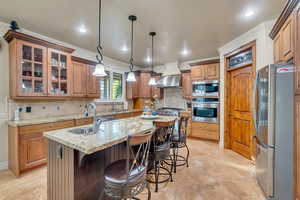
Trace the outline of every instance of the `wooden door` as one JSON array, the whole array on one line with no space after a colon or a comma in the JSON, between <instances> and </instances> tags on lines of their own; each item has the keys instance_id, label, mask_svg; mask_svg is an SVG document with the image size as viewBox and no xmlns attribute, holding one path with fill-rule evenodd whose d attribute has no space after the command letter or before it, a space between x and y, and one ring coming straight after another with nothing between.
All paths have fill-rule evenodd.
<instances>
[{"instance_id":1,"label":"wooden door","mask_svg":"<svg viewBox=\"0 0 300 200\"><path fill-rule=\"evenodd\" d=\"M46 139L40 131L40 133L35 133L21 135L20 145L21 143L20 158L20 165L21 171L23 171L46 163L47 161L47 137Z\"/></svg>"},{"instance_id":2,"label":"wooden door","mask_svg":"<svg viewBox=\"0 0 300 200\"><path fill-rule=\"evenodd\" d=\"M100 77L97 77L93 75L94 69L95 71L95 66L89 65L87 65L87 96L89 97L100 98Z\"/></svg>"},{"instance_id":3,"label":"wooden door","mask_svg":"<svg viewBox=\"0 0 300 200\"><path fill-rule=\"evenodd\" d=\"M12 75L17 77L17 90L17 96L47 96L47 48L27 42L18 40L17 45L18 43L17 54L17 61L18 65L16 71L19 73Z\"/></svg>"},{"instance_id":4,"label":"wooden door","mask_svg":"<svg viewBox=\"0 0 300 200\"><path fill-rule=\"evenodd\" d=\"M220 66L219 63L216 63L212 64L208 64L206 67L206 79L209 80L218 80L219 78L219 70Z\"/></svg>"},{"instance_id":5,"label":"wooden door","mask_svg":"<svg viewBox=\"0 0 300 200\"><path fill-rule=\"evenodd\" d=\"M77 62L73 62L73 90L72 95L78 97L82 97L86 96L87 92L87 67L85 64Z\"/></svg>"},{"instance_id":6,"label":"wooden door","mask_svg":"<svg viewBox=\"0 0 300 200\"><path fill-rule=\"evenodd\" d=\"M294 142L295 148L295 168L294 166L295 172L295 182L294 180L295 186L295 194L296 200L300 200L300 96L296 96L295 99L295 144Z\"/></svg>"},{"instance_id":7,"label":"wooden door","mask_svg":"<svg viewBox=\"0 0 300 200\"><path fill-rule=\"evenodd\" d=\"M300 93L300 52L299 54L300 50L300 7L298 7L295 14L295 35L296 33L295 40L295 46L297 54L296 52L295 57L295 65L296 69L295 74L295 92L298 96Z\"/></svg>"},{"instance_id":8,"label":"wooden door","mask_svg":"<svg viewBox=\"0 0 300 200\"><path fill-rule=\"evenodd\" d=\"M281 38L282 46L282 52L283 60L286 62L293 58L294 54L294 15L292 14L285 23L283 27L282 28L281 34L282 40Z\"/></svg>"},{"instance_id":9,"label":"wooden door","mask_svg":"<svg viewBox=\"0 0 300 200\"><path fill-rule=\"evenodd\" d=\"M201 65L197 66L193 66L191 69L191 74L192 80L205 80L206 78L206 65Z\"/></svg>"},{"instance_id":10,"label":"wooden door","mask_svg":"<svg viewBox=\"0 0 300 200\"><path fill-rule=\"evenodd\" d=\"M182 87L183 97L187 99L190 99L192 95L192 86L191 77L191 73L182 73Z\"/></svg>"},{"instance_id":11,"label":"wooden door","mask_svg":"<svg viewBox=\"0 0 300 200\"><path fill-rule=\"evenodd\" d=\"M230 81L229 95L228 97L230 102L229 113L229 117L230 121L228 129L230 135L231 145L232 150L250 159L251 158L252 138L253 125L252 120L252 105L251 101L252 97L252 82L253 82L252 66L242 68L229 72L229 83Z\"/></svg>"},{"instance_id":12,"label":"wooden door","mask_svg":"<svg viewBox=\"0 0 300 200\"><path fill-rule=\"evenodd\" d=\"M279 32L278 35L275 37L274 42L274 48L273 46L274 52L274 62L277 63L281 62L282 60L282 55L281 50L282 52L281 43L281 35Z\"/></svg>"},{"instance_id":13,"label":"wooden door","mask_svg":"<svg viewBox=\"0 0 300 200\"><path fill-rule=\"evenodd\" d=\"M151 74L149 73L141 73L140 75L139 88L140 86L139 91L139 97L142 98L151 98L151 86L149 85L150 77L151 79Z\"/></svg>"}]
</instances>

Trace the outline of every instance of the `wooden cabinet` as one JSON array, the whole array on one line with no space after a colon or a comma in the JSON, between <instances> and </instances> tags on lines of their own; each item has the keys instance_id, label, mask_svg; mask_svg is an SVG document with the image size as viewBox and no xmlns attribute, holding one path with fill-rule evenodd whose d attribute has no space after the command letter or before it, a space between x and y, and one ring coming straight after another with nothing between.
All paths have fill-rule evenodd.
<instances>
[{"instance_id":1,"label":"wooden cabinet","mask_svg":"<svg viewBox=\"0 0 300 200\"><path fill-rule=\"evenodd\" d=\"M192 122L192 126L191 137L202 139L217 141L219 141L219 124L210 123L198 122Z\"/></svg>"},{"instance_id":2,"label":"wooden cabinet","mask_svg":"<svg viewBox=\"0 0 300 200\"><path fill-rule=\"evenodd\" d=\"M185 99L191 99L192 95L192 89L191 72L189 71L185 72L183 72L182 75L182 94Z\"/></svg>"},{"instance_id":3,"label":"wooden cabinet","mask_svg":"<svg viewBox=\"0 0 300 200\"><path fill-rule=\"evenodd\" d=\"M142 113L140 110L139 112L135 112L125 113L116 114L115 117L115 119L120 119L132 117L138 116L142 114Z\"/></svg>"},{"instance_id":4,"label":"wooden cabinet","mask_svg":"<svg viewBox=\"0 0 300 200\"><path fill-rule=\"evenodd\" d=\"M274 40L274 48L273 46L274 52L273 51L274 57L274 61L275 63L279 63L282 62L282 55L281 50L282 52L281 45L281 37L280 33L279 33Z\"/></svg>"},{"instance_id":5,"label":"wooden cabinet","mask_svg":"<svg viewBox=\"0 0 300 200\"><path fill-rule=\"evenodd\" d=\"M9 30L4 36L5 40L9 43L10 85L10 95L12 99L24 99L28 98L32 99L37 98L37 99L62 96L71 96L71 69L70 54L75 50L69 48L36 38L26 34Z\"/></svg>"},{"instance_id":6,"label":"wooden cabinet","mask_svg":"<svg viewBox=\"0 0 300 200\"><path fill-rule=\"evenodd\" d=\"M137 72L135 72L136 81L134 82L126 82L126 98L129 99L135 99L139 97L139 80L140 82L139 73ZM127 74L126 72L126 80L127 78L128 72Z\"/></svg>"},{"instance_id":7,"label":"wooden cabinet","mask_svg":"<svg viewBox=\"0 0 300 200\"><path fill-rule=\"evenodd\" d=\"M151 93L152 98L162 99L163 97L163 93L162 89L155 86L152 86L151 89L152 90ZM154 75L156 76L151 76L155 78L156 82L160 79L161 76L159 75Z\"/></svg>"},{"instance_id":8,"label":"wooden cabinet","mask_svg":"<svg viewBox=\"0 0 300 200\"><path fill-rule=\"evenodd\" d=\"M148 98L146 99L152 98L151 88L153 88L149 85L150 77L151 79L151 74L147 72L142 72L140 73L139 88L139 97L142 98Z\"/></svg>"},{"instance_id":9,"label":"wooden cabinet","mask_svg":"<svg viewBox=\"0 0 300 200\"><path fill-rule=\"evenodd\" d=\"M195 66L193 66L191 70L191 76L192 80L218 80L219 78L219 70L220 66L219 63L208 63L210 64L206 64Z\"/></svg>"},{"instance_id":10,"label":"wooden cabinet","mask_svg":"<svg viewBox=\"0 0 300 200\"><path fill-rule=\"evenodd\" d=\"M95 71L95 66L91 65L87 65L87 97L96 98L100 98L100 77L97 77L93 75L94 69Z\"/></svg>"},{"instance_id":11,"label":"wooden cabinet","mask_svg":"<svg viewBox=\"0 0 300 200\"><path fill-rule=\"evenodd\" d=\"M296 49L295 58L295 68L296 66L295 75L295 93L296 95L300 95L300 8L299 6L296 10L295 15L295 36L296 34L295 41L295 51Z\"/></svg>"},{"instance_id":12,"label":"wooden cabinet","mask_svg":"<svg viewBox=\"0 0 300 200\"><path fill-rule=\"evenodd\" d=\"M77 62L72 62L73 64L73 93L72 91L73 96L82 97L86 96L87 92L87 68L85 64Z\"/></svg>"},{"instance_id":13,"label":"wooden cabinet","mask_svg":"<svg viewBox=\"0 0 300 200\"><path fill-rule=\"evenodd\" d=\"M80 119L75 120L75 126L81 126L91 124L93 123L93 118L91 117L88 118Z\"/></svg>"}]
</instances>

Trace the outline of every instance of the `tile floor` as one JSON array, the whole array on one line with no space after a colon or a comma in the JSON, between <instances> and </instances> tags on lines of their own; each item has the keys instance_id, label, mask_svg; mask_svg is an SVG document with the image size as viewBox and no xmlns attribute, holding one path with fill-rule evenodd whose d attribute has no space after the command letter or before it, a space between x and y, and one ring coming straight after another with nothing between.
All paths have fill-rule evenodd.
<instances>
[{"instance_id":1,"label":"tile floor","mask_svg":"<svg viewBox=\"0 0 300 200\"><path fill-rule=\"evenodd\" d=\"M164 185L160 185L158 193L152 192L152 200L264 200L262 193L255 181L254 174L254 168L250 161L245 159L239 155L229 150L220 150L217 144L198 140L189 140L188 143L191 149L190 168L183 167L179 168L177 173L174 176L174 182L170 182ZM47 169L44 167L22 175L20 178L16 178L8 171L0 172L0 200L47 200L47 186L46 182L47 176ZM140 199L146 199L145 193L140 195Z\"/></svg>"}]
</instances>

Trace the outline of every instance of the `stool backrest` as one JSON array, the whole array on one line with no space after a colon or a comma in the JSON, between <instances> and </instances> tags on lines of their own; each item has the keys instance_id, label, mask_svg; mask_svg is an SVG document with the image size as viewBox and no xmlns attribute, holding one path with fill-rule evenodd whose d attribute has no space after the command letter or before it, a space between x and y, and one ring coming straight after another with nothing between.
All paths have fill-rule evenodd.
<instances>
[{"instance_id":1,"label":"stool backrest","mask_svg":"<svg viewBox=\"0 0 300 200\"><path fill-rule=\"evenodd\" d=\"M155 133L154 134L152 139L152 143L156 146L163 144L167 142L170 142L171 137L173 133L176 120L175 118L175 120L166 122L154 122L154 126L157 128Z\"/></svg>"},{"instance_id":2,"label":"stool backrest","mask_svg":"<svg viewBox=\"0 0 300 200\"><path fill-rule=\"evenodd\" d=\"M141 171L148 167L148 158L150 146L151 138L153 134L156 130L156 128L152 128L154 129L144 134L132 135L128 136L127 141L127 158L126 168L127 176L127 180L130 178L129 175L132 174L132 171L135 170Z\"/></svg>"},{"instance_id":3,"label":"stool backrest","mask_svg":"<svg viewBox=\"0 0 300 200\"><path fill-rule=\"evenodd\" d=\"M181 138L187 136L187 132L188 126L189 117L185 115L181 115L183 116L180 116L179 123L178 134L179 132L179 138Z\"/></svg>"}]
</instances>

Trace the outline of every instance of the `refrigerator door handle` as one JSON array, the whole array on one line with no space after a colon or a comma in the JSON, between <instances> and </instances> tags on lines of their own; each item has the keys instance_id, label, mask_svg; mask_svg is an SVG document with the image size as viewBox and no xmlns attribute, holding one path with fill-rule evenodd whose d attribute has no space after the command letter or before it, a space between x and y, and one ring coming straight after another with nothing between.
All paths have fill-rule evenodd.
<instances>
[{"instance_id":1,"label":"refrigerator door handle","mask_svg":"<svg viewBox=\"0 0 300 200\"><path fill-rule=\"evenodd\" d=\"M258 73L257 71L256 77L254 82L253 93L253 101L252 99L253 105L253 113L252 111L254 125L256 132L258 131L257 116L257 91L258 77Z\"/></svg>"}]
</instances>

